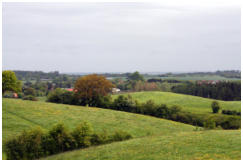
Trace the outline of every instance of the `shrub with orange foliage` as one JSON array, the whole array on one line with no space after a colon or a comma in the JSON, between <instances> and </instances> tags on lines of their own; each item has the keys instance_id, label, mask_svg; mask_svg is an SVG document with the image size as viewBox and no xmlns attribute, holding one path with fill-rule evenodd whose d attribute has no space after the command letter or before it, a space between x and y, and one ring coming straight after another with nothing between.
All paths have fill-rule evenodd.
<instances>
[{"instance_id":1,"label":"shrub with orange foliage","mask_svg":"<svg viewBox=\"0 0 243 162\"><path fill-rule=\"evenodd\" d=\"M78 98L84 100L88 105L91 101L92 102L97 99L97 98L106 96L110 91L111 93L112 88L115 87L112 83L103 76L95 74L90 74L92 75L89 75L81 77L76 81L74 89L75 95Z\"/></svg>"}]
</instances>

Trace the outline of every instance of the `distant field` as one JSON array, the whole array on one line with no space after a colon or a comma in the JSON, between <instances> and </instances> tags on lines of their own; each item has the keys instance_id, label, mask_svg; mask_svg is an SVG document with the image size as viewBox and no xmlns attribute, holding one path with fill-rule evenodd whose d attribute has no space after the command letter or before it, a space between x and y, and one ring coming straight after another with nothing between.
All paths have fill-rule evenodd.
<instances>
[{"instance_id":1,"label":"distant field","mask_svg":"<svg viewBox=\"0 0 243 162\"><path fill-rule=\"evenodd\" d=\"M233 130L195 131L195 127L190 125L153 117L124 112L105 109L49 103L38 101L26 101L18 99L11 99L3 98L2 117L2 139L3 143L12 138L20 134L23 130L39 126L45 130L49 129L55 124L62 121L69 129L73 129L79 122L86 121L90 122L96 131L100 132L104 129L111 133L117 130L123 130L129 132L134 138L130 140L121 142L115 142L110 144L87 148L87 149L72 151L48 157L46 159L240 159L241 155L240 148L240 130ZM6 157L3 146L3 159L6 159Z\"/></svg>"},{"instance_id":2,"label":"distant field","mask_svg":"<svg viewBox=\"0 0 243 162\"><path fill-rule=\"evenodd\" d=\"M228 78L217 75L192 75L194 76L186 75L188 76L183 76L177 77L173 76L169 77L165 77L151 76L144 76L146 80L147 79L155 78L160 79L168 79L183 80L185 81L188 80L194 81L199 80L231 80L231 81L235 80L236 81L241 79L237 78ZM107 79L110 79L108 80L119 78L123 80L126 80L126 77L107 77Z\"/></svg>"},{"instance_id":3,"label":"distant field","mask_svg":"<svg viewBox=\"0 0 243 162\"><path fill-rule=\"evenodd\" d=\"M201 75L203 76L197 75L191 76L187 75L189 76L179 77L155 77L157 78L164 79L168 79L183 80L239 80L241 79L235 78L227 78L217 75Z\"/></svg>"},{"instance_id":4,"label":"distant field","mask_svg":"<svg viewBox=\"0 0 243 162\"><path fill-rule=\"evenodd\" d=\"M213 100L214 99L209 99L195 96L180 94L169 92L162 92L155 91L151 92L141 92L127 93L122 95L127 95L129 94L135 99L141 102L145 102L149 100L153 100L155 103L160 104L166 104L169 106L173 105L177 105L181 106L183 111L186 111L199 114L210 113L212 112L211 108L211 104ZM239 101L219 101L218 99L218 101L222 107L222 109L232 110L241 111L241 102ZM114 99L119 95L112 95L113 99Z\"/></svg>"}]
</instances>

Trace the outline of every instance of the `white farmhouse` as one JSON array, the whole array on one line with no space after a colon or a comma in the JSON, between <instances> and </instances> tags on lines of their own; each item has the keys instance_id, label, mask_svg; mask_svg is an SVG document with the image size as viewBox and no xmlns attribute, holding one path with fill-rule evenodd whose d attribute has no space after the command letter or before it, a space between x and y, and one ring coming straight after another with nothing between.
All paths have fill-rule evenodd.
<instances>
[{"instance_id":1,"label":"white farmhouse","mask_svg":"<svg viewBox=\"0 0 243 162\"><path fill-rule=\"evenodd\" d=\"M120 92L120 89L116 88L112 88L112 93L116 93Z\"/></svg>"}]
</instances>

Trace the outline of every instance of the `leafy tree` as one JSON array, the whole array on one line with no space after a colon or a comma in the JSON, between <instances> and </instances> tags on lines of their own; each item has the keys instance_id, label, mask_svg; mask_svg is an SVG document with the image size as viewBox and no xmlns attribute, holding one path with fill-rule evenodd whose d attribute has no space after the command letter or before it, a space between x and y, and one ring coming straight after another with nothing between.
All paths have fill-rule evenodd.
<instances>
[{"instance_id":1,"label":"leafy tree","mask_svg":"<svg viewBox=\"0 0 243 162\"><path fill-rule=\"evenodd\" d=\"M140 72L137 71L133 73L128 76L128 78L129 80L138 81L140 80L143 81L145 80L143 76L138 73Z\"/></svg>"},{"instance_id":2,"label":"leafy tree","mask_svg":"<svg viewBox=\"0 0 243 162\"><path fill-rule=\"evenodd\" d=\"M217 101L213 101L211 105L213 113L218 113L221 108L218 102Z\"/></svg>"},{"instance_id":3,"label":"leafy tree","mask_svg":"<svg viewBox=\"0 0 243 162\"><path fill-rule=\"evenodd\" d=\"M28 87L29 88L25 88L24 91L24 95L30 95L35 96L36 94L35 89L34 88Z\"/></svg>"},{"instance_id":4,"label":"leafy tree","mask_svg":"<svg viewBox=\"0 0 243 162\"><path fill-rule=\"evenodd\" d=\"M21 91L21 82L19 81L18 80L13 71L3 71L2 76L2 91L3 95L6 91L10 91L19 92Z\"/></svg>"},{"instance_id":5,"label":"leafy tree","mask_svg":"<svg viewBox=\"0 0 243 162\"><path fill-rule=\"evenodd\" d=\"M74 139L76 142L76 144L78 148L87 147L91 145L92 144L91 141L91 135L93 134L93 130L91 125L89 123L85 122L82 123L75 128L71 135L72 135Z\"/></svg>"},{"instance_id":6,"label":"leafy tree","mask_svg":"<svg viewBox=\"0 0 243 162\"><path fill-rule=\"evenodd\" d=\"M84 104L87 104L91 106L96 106L96 100L100 99L100 97L103 97L107 95L111 91L114 86L112 83L103 76L95 74L91 74L93 75L89 75L81 77L76 81L74 89L75 95L76 97L84 102Z\"/></svg>"}]
</instances>

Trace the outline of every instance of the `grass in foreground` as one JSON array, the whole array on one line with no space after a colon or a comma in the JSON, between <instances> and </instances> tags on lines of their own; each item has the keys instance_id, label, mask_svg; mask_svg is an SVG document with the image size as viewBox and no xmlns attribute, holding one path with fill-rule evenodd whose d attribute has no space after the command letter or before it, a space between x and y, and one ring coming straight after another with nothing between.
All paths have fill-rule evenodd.
<instances>
[{"instance_id":1,"label":"grass in foreground","mask_svg":"<svg viewBox=\"0 0 243 162\"><path fill-rule=\"evenodd\" d=\"M166 104L169 106L173 105L177 105L181 106L183 111L185 111L200 114L212 113L211 104L214 99L211 99L194 96L188 95L180 94L169 92L162 92L155 91L151 92L141 92L127 93L123 95L127 95L130 94L133 98L133 99L137 100L142 103L143 102L145 102L149 100L153 100L156 104ZM232 110L241 111L241 101L223 101L217 100L222 107L222 110ZM114 99L119 95L112 95L113 99Z\"/></svg>"},{"instance_id":2,"label":"grass in foreground","mask_svg":"<svg viewBox=\"0 0 243 162\"><path fill-rule=\"evenodd\" d=\"M56 159L54 160L67 159L71 159L75 160L80 159L84 160L105 159L122 160L135 159L140 160L144 159L157 160L170 160L195 159L193 160L200 159L241 159L241 156L240 131L238 130L227 131L223 130L214 130L212 131L184 132L161 136L152 136L139 138L117 143L113 143L106 145L68 152L55 155L47 157L45 160Z\"/></svg>"}]
</instances>

